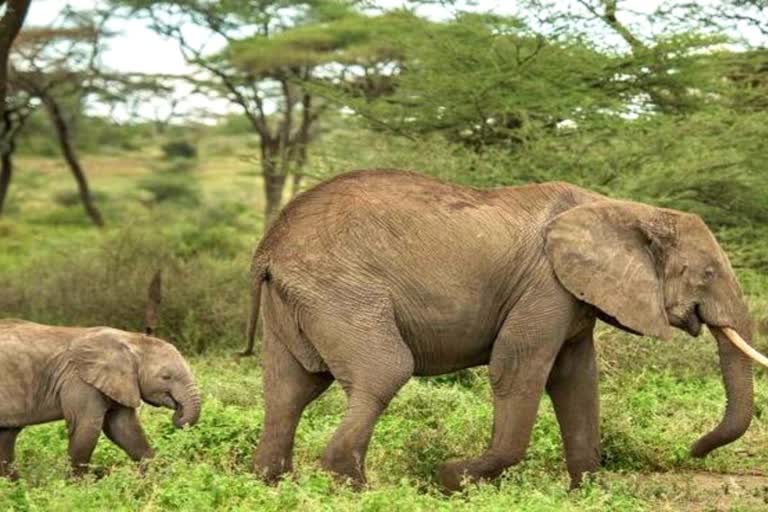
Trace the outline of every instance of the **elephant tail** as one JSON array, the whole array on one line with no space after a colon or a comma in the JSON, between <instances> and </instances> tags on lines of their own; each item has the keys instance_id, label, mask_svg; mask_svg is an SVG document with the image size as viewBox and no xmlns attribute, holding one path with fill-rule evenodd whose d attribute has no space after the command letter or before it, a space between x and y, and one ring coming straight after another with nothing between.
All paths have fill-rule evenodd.
<instances>
[{"instance_id":1,"label":"elephant tail","mask_svg":"<svg viewBox=\"0 0 768 512\"><path fill-rule=\"evenodd\" d=\"M239 354L242 356L250 356L254 354L255 339L259 327L261 294L262 283L269 278L268 270L266 265L260 265L255 260L252 269L253 281L251 289L251 308L249 314L247 333L247 342L245 350Z\"/></svg>"},{"instance_id":2,"label":"elephant tail","mask_svg":"<svg viewBox=\"0 0 768 512\"><path fill-rule=\"evenodd\" d=\"M162 269L158 269L153 276L148 289L148 300L145 313L145 334L151 336L155 334L157 326L159 314L159 310L162 302Z\"/></svg>"}]
</instances>

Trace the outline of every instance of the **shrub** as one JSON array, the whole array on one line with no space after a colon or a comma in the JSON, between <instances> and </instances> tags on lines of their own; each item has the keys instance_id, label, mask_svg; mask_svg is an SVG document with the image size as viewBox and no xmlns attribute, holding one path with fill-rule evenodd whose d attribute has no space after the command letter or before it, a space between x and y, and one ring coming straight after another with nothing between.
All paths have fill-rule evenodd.
<instances>
[{"instance_id":1,"label":"shrub","mask_svg":"<svg viewBox=\"0 0 768 512\"><path fill-rule=\"evenodd\" d=\"M161 148L166 159L182 158L183 159L192 159L197 158L197 149L195 145L186 140L175 140L163 144Z\"/></svg>"},{"instance_id":2,"label":"shrub","mask_svg":"<svg viewBox=\"0 0 768 512\"><path fill-rule=\"evenodd\" d=\"M75 253L69 251L43 254L8 276L0 274L0 317L19 317L44 323L67 325L105 325L136 331L142 330L148 283L157 268L164 271L164 286L158 333L181 348L200 352L225 345L229 347L239 346L247 314L248 252L243 250L242 257L219 261L202 254L188 259L181 258L172 244L173 238L154 232L127 230L120 233L108 235L94 246Z\"/></svg>"},{"instance_id":3,"label":"shrub","mask_svg":"<svg viewBox=\"0 0 768 512\"><path fill-rule=\"evenodd\" d=\"M53 202L62 207L71 207L81 205L81 199L77 190L59 190L53 194ZM90 193L96 203L106 203L108 200L108 196L106 193L96 190L95 190Z\"/></svg>"},{"instance_id":4,"label":"shrub","mask_svg":"<svg viewBox=\"0 0 768 512\"><path fill-rule=\"evenodd\" d=\"M192 207L197 206L201 200L201 194L196 182L192 177L163 172L154 174L146 177L139 182L139 188L147 192L151 195L151 202L155 203L172 202L178 205Z\"/></svg>"},{"instance_id":5,"label":"shrub","mask_svg":"<svg viewBox=\"0 0 768 512\"><path fill-rule=\"evenodd\" d=\"M32 224L55 226L71 226L86 227L93 226L93 222L85 213L82 206L76 205L48 210L29 216L28 221Z\"/></svg>"}]
</instances>

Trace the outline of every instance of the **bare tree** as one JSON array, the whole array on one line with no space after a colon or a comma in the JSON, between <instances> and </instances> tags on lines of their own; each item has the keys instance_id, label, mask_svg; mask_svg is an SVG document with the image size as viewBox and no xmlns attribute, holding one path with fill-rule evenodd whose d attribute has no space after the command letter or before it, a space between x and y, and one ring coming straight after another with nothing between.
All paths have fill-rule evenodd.
<instances>
[{"instance_id":1,"label":"bare tree","mask_svg":"<svg viewBox=\"0 0 768 512\"><path fill-rule=\"evenodd\" d=\"M319 121L332 106L340 107L317 93L317 89L309 84L320 82L339 84L347 67L362 67L389 57L384 48L376 44L377 32L370 27L381 28L384 22L356 11L353 4L362 2L333 3L333 9L324 9L323 2L295 0L245 0L235 3L194 0L112 0L117 4L126 5L148 16L157 32L176 40L187 61L200 71L189 79L199 91L224 97L241 111L258 137L261 172L264 182L266 224L270 223L279 211L286 184L292 175L292 194L299 190L309 156L308 148L319 131ZM223 48L213 52L208 44L194 44L185 35L185 29L192 25L205 29ZM316 35L323 33L324 37L304 37L307 30ZM343 37L351 30L360 36L356 38Z\"/></svg>"},{"instance_id":2,"label":"bare tree","mask_svg":"<svg viewBox=\"0 0 768 512\"><path fill-rule=\"evenodd\" d=\"M5 12L0 20L0 110L5 108L7 85L7 76L9 55L14 41L18 34L22 26L28 10L31 0L7 0L5 7Z\"/></svg>"},{"instance_id":3,"label":"bare tree","mask_svg":"<svg viewBox=\"0 0 768 512\"><path fill-rule=\"evenodd\" d=\"M64 113L62 98L75 99L74 103L80 106L82 98L94 87L93 80L100 75L97 65L100 48L100 39L104 31L105 15L89 17L79 13L74 19L77 24L63 27L32 28L21 32L14 50L10 70L9 81L19 93L39 101L47 113L56 134L62 154L76 182L80 198L86 213L96 226L104 226L103 218L94 201L86 175L77 153L70 121ZM5 187L6 191L11 177L9 170Z\"/></svg>"},{"instance_id":4,"label":"bare tree","mask_svg":"<svg viewBox=\"0 0 768 512\"><path fill-rule=\"evenodd\" d=\"M0 147L0 215L2 215L8 190L13 174L13 156L16 150L16 145L17 139L27 119L33 110L32 101L28 96L22 95L17 95L15 104L7 104L2 113L2 124L0 128L3 143Z\"/></svg>"},{"instance_id":5,"label":"bare tree","mask_svg":"<svg viewBox=\"0 0 768 512\"><path fill-rule=\"evenodd\" d=\"M0 118L2 122L0 126L0 161L2 162L0 170L0 214L1 216L12 174L12 154L15 150L16 139L27 115L26 108L28 104L12 106L7 104L8 61L12 46L24 22L31 0L9 0L6 2L0 1L0 6L5 2L5 11L0 21Z\"/></svg>"},{"instance_id":6,"label":"bare tree","mask_svg":"<svg viewBox=\"0 0 768 512\"><path fill-rule=\"evenodd\" d=\"M255 72L235 66L230 59L223 56L211 58L205 54L204 48L198 48L188 42L178 24L166 22L167 18L152 11L153 25L157 31L177 40L186 60L198 66L207 73L210 79L192 78L198 90L222 94L241 110L259 137L260 145L260 159L265 195L265 224L270 225L281 207L283 194L288 176L294 174L293 186L294 194L300 186L303 168L307 161L307 147L311 141L312 127L328 106L319 104L312 94L302 88L301 84L309 79L316 65L288 66L278 65L271 69ZM229 47L238 41L227 29L228 25L225 20L212 12L201 7L194 15L197 24L202 25L226 40ZM265 20L259 29L260 36L269 37L274 29L266 12ZM268 111L271 105L274 111Z\"/></svg>"}]
</instances>

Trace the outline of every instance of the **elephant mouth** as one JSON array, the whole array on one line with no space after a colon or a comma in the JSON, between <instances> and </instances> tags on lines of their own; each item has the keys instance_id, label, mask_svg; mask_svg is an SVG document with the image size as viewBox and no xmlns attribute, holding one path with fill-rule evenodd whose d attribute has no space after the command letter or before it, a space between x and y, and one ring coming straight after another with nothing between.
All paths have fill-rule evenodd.
<instances>
[{"instance_id":1,"label":"elephant mouth","mask_svg":"<svg viewBox=\"0 0 768 512\"><path fill-rule=\"evenodd\" d=\"M686 310L680 311L680 309L675 307L667 309L668 320L670 324L685 331L693 337L698 337L701 331L702 327L706 323L703 319L698 304L695 304Z\"/></svg>"},{"instance_id":2,"label":"elephant mouth","mask_svg":"<svg viewBox=\"0 0 768 512\"><path fill-rule=\"evenodd\" d=\"M701 314L699 309L699 305L695 305L687 316L685 324L685 329L690 335L694 337L698 337L701 331L703 323L705 323L701 317Z\"/></svg>"},{"instance_id":3,"label":"elephant mouth","mask_svg":"<svg viewBox=\"0 0 768 512\"><path fill-rule=\"evenodd\" d=\"M182 408L182 404L175 399L174 398L170 393L168 393L166 398L165 405L167 408L175 410L177 414L180 413L180 412Z\"/></svg>"},{"instance_id":4,"label":"elephant mouth","mask_svg":"<svg viewBox=\"0 0 768 512\"><path fill-rule=\"evenodd\" d=\"M144 401L149 404L156 407L163 407L177 411L181 409L181 404L174 399L170 393L165 393L160 397L156 399L149 399L145 398Z\"/></svg>"}]
</instances>

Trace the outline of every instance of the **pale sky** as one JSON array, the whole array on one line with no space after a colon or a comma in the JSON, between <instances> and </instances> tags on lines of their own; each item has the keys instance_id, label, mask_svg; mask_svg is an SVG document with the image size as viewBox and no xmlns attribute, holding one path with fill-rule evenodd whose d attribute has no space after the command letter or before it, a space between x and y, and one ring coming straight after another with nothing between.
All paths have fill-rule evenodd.
<instances>
[{"instance_id":1,"label":"pale sky","mask_svg":"<svg viewBox=\"0 0 768 512\"><path fill-rule=\"evenodd\" d=\"M158 35L148 28L146 21L139 19L115 19L108 25L109 29L117 33L110 41L102 59L107 67L116 71L148 73L187 74L193 70L187 66L176 42ZM90 9L104 4L98 0L70 0L66 3L61 0L34 0L31 4L26 26L45 26L56 20L62 5L69 4L77 9ZM226 100L190 96L191 87L181 85L176 92L176 97L183 98L178 110L187 111L201 108L211 112L224 113L233 109ZM624 0L620 5L622 18L630 24L639 22L640 17L631 13L651 13L661 4L663 0ZM515 14L516 2L508 0L475 0L476 10L504 14ZM141 105L140 111L142 116L151 118L154 112L166 110L168 105L167 98L154 98ZM450 13L438 5L421 8L419 13L434 19L446 18ZM600 36L610 45L620 45L624 42L609 30ZM377 4L386 8L402 6L402 0L380 0ZM559 0L564 9L584 9L574 0ZM190 40L202 44L207 40L204 34L191 32L188 36ZM653 31L655 27L643 27L644 32ZM596 29L602 32L604 28L597 22ZM212 42L210 49L216 49L216 41ZM708 3L718 0L704 0Z\"/></svg>"}]
</instances>

